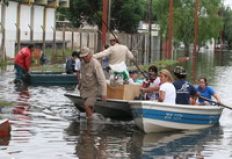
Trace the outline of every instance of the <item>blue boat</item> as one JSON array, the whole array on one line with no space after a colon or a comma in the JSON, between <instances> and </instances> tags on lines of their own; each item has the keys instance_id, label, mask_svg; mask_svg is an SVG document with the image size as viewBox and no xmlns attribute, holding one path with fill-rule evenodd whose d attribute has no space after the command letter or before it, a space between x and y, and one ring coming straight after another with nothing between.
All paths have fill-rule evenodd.
<instances>
[{"instance_id":1,"label":"blue boat","mask_svg":"<svg viewBox=\"0 0 232 159\"><path fill-rule=\"evenodd\" d=\"M175 130L190 130L207 128L212 126L218 123L220 116L222 112L223 108L218 106L210 106L188 105L175 105L167 104L159 102L151 101L129 101L130 107L132 111L133 118L137 126L146 133L155 132L159 132Z\"/></svg>"},{"instance_id":2,"label":"blue boat","mask_svg":"<svg viewBox=\"0 0 232 159\"><path fill-rule=\"evenodd\" d=\"M68 74L60 72L31 72L29 77L30 77L29 81L29 85L34 86L74 86L78 84L78 82L76 74Z\"/></svg>"}]
</instances>

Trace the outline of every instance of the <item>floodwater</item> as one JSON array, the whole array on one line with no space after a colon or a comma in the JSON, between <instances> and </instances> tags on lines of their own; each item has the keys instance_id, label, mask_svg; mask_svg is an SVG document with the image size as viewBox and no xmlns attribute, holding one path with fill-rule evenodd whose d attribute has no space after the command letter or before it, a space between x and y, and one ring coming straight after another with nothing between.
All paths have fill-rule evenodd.
<instances>
[{"instance_id":1,"label":"floodwater","mask_svg":"<svg viewBox=\"0 0 232 159\"><path fill-rule=\"evenodd\" d=\"M71 89L60 87L31 87L19 90L16 90L13 83L14 75L11 68L7 71L1 72L0 81L0 100L14 102L13 106L8 106L0 109L0 117L9 119L12 124L11 136L8 138L0 138L0 159L78 159L109 159L113 158L120 159L124 158L138 159L143 158L148 159L152 158L163 159L171 159L175 158L190 159L200 158L215 159L227 159L232 158L232 110L224 109L220 120L220 124L214 127L208 129L193 131L188 131L161 133L145 134L138 130L132 121L128 122L113 121L108 118L92 124L86 125L85 121L79 119L78 112L69 100L63 94ZM232 105L232 52L224 52L215 54L211 53L200 54L199 59L200 63L195 67L196 75L207 75L209 78L209 84L213 86L220 96L225 104ZM186 65L190 72L192 68L190 64Z\"/></svg>"}]
</instances>

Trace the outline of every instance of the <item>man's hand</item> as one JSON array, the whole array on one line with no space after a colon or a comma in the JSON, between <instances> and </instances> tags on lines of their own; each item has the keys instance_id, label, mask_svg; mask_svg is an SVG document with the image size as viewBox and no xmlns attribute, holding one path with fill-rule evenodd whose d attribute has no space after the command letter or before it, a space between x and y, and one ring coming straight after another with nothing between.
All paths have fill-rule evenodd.
<instances>
[{"instance_id":1,"label":"man's hand","mask_svg":"<svg viewBox=\"0 0 232 159\"><path fill-rule=\"evenodd\" d=\"M103 95L102 97L101 95L101 99L104 101L106 101L107 100L107 96Z\"/></svg>"}]
</instances>

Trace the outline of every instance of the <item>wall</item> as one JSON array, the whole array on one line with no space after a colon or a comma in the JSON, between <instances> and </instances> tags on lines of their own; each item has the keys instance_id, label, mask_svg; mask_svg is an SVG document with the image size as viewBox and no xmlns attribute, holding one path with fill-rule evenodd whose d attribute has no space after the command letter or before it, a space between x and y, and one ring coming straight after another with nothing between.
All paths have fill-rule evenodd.
<instances>
[{"instance_id":1,"label":"wall","mask_svg":"<svg viewBox=\"0 0 232 159\"><path fill-rule=\"evenodd\" d=\"M6 55L11 58L13 58L15 53L15 48L16 34L16 30L17 10L17 4L16 2L12 2L10 1L8 6L6 6L5 11L5 45Z\"/></svg>"}]
</instances>

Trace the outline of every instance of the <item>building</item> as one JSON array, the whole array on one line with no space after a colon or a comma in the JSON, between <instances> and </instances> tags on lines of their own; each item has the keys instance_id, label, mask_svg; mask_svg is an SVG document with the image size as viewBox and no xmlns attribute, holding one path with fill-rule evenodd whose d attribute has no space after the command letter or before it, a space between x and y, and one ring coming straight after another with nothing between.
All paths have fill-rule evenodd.
<instances>
[{"instance_id":1,"label":"building","mask_svg":"<svg viewBox=\"0 0 232 159\"><path fill-rule=\"evenodd\" d=\"M59 7L69 7L70 0L1 0L0 13L0 24L1 28L0 33L0 38L1 54L5 54L8 58L14 58L16 52L23 44L27 44L34 43L41 44L45 41L53 41L53 34L55 30L56 26L56 9Z\"/></svg>"}]
</instances>

